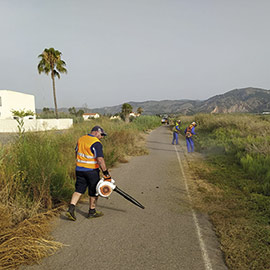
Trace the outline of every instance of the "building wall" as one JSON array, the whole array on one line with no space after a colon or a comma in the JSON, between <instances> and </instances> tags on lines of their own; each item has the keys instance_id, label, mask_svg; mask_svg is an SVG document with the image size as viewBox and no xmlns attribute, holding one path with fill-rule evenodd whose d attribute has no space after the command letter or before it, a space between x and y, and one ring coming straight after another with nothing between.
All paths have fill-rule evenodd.
<instances>
[{"instance_id":1,"label":"building wall","mask_svg":"<svg viewBox=\"0 0 270 270\"><path fill-rule=\"evenodd\" d=\"M119 116L112 116L111 115L110 120L121 120L121 117Z\"/></svg>"},{"instance_id":2,"label":"building wall","mask_svg":"<svg viewBox=\"0 0 270 270\"><path fill-rule=\"evenodd\" d=\"M82 115L84 120L87 120L93 118L95 119L100 117L100 115L98 114L84 114Z\"/></svg>"},{"instance_id":3,"label":"building wall","mask_svg":"<svg viewBox=\"0 0 270 270\"><path fill-rule=\"evenodd\" d=\"M23 126L26 132L31 131L36 131L57 130L67 129L73 126L73 119L25 119L24 122L24 126ZM15 133L19 131L17 121L13 119L0 119L0 132L3 133Z\"/></svg>"},{"instance_id":4,"label":"building wall","mask_svg":"<svg viewBox=\"0 0 270 270\"><path fill-rule=\"evenodd\" d=\"M35 113L35 97L32 95L22 93L8 90L0 90L0 119L13 119L13 115L11 111L12 110L23 110L27 111L30 110Z\"/></svg>"}]
</instances>

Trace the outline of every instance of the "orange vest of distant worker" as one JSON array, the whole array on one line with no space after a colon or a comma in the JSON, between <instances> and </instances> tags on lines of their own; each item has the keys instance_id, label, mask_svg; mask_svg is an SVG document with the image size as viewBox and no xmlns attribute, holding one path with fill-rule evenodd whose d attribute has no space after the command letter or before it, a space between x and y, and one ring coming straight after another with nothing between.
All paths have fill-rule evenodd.
<instances>
[{"instance_id":1,"label":"orange vest of distant worker","mask_svg":"<svg viewBox=\"0 0 270 270\"><path fill-rule=\"evenodd\" d=\"M186 130L186 137L188 137L188 138L192 137L193 133L192 135L192 129L194 126L193 125L189 125Z\"/></svg>"},{"instance_id":2,"label":"orange vest of distant worker","mask_svg":"<svg viewBox=\"0 0 270 270\"><path fill-rule=\"evenodd\" d=\"M77 166L91 169L95 169L99 168L96 157L94 155L90 149L93 144L100 141L98 138L87 135L84 135L86 136L82 136L78 141L77 146L77 160L76 164Z\"/></svg>"}]
</instances>

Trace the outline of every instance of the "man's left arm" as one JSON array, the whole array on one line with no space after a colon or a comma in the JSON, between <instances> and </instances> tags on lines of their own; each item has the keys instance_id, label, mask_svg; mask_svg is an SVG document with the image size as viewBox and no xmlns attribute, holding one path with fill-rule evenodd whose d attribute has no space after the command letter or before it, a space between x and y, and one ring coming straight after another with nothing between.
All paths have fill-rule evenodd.
<instances>
[{"instance_id":1,"label":"man's left arm","mask_svg":"<svg viewBox=\"0 0 270 270\"><path fill-rule=\"evenodd\" d=\"M103 157L97 157L97 160L98 164L102 171L103 172L107 171L107 169L105 161Z\"/></svg>"},{"instance_id":2,"label":"man's left arm","mask_svg":"<svg viewBox=\"0 0 270 270\"><path fill-rule=\"evenodd\" d=\"M106 165L105 161L103 157L97 157L97 161L102 171L104 178L104 180L111 180L111 178L110 173L109 173L107 168Z\"/></svg>"}]
</instances>

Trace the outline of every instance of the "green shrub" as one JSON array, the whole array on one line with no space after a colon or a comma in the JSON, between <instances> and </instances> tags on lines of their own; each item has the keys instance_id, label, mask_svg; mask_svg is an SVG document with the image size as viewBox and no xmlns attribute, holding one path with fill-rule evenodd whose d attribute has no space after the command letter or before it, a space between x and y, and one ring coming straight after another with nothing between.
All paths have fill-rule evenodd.
<instances>
[{"instance_id":1,"label":"green shrub","mask_svg":"<svg viewBox=\"0 0 270 270\"><path fill-rule=\"evenodd\" d=\"M57 136L53 136L46 133L28 133L24 136L18 139L12 147L11 151L15 154L10 161L6 161L8 167L12 168L14 175L18 172L23 172L23 177L20 179L21 183L21 191L29 198L33 201L40 201L43 207L49 209L53 207L52 199L59 201L64 198L63 194L67 194L66 187L66 182L69 177L67 173L63 168L61 163L62 155L61 150L58 145ZM71 193L71 188L70 190L69 196ZM57 186L57 192L55 191Z\"/></svg>"},{"instance_id":2,"label":"green shrub","mask_svg":"<svg viewBox=\"0 0 270 270\"><path fill-rule=\"evenodd\" d=\"M203 114L195 116L195 121L199 123L195 131L199 134L196 139L197 148L196 149L210 155L223 154L229 158L234 160L235 164L240 165L247 174L251 181L243 181L240 186L244 190L250 192L255 192L266 196L270 196L270 181L269 177L270 173L270 136L268 135L270 131L270 123L260 116L252 115L231 114L215 115L204 115Z\"/></svg>"},{"instance_id":3,"label":"green shrub","mask_svg":"<svg viewBox=\"0 0 270 270\"><path fill-rule=\"evenodd\" d=\"M148 129L153 129L161 125L160 118L161 117L154 116L150 116L144 115L146 116L142 116L135 118L132 124L136 126L136 129L143 131L150 130Z\"/></svg>"},{"instance_id":4,"label":"green shrub","mask_svg":"<svg viewBox=\"0 0 270 270\"><path fill-rule=\"evenodd\" d=\"M270 156L265 157L261 155L257 154L253 155L249 154L246 154L246 156L241 158L241 163L244 169L250 176L256 184L256 186L253 185L252 189L250 189L250 192L254 192L268 196L270 196Z\"/></svg>"}]
</instances>

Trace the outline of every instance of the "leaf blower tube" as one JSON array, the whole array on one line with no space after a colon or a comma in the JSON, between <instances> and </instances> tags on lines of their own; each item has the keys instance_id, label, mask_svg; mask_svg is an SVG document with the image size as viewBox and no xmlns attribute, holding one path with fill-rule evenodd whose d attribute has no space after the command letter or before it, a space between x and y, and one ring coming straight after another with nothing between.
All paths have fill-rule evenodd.
<instances>
[{"instance_id":1,"label":"leaf blower tube","mask_svg":"<svg viewBox=\"0 0 270 270\"><path fill-rule=\"evenodd\" d=\"M132 197L126 193L116 186L114 190L114 191L123 196L123 197L139 207L143 209L145 208L145 207Z\"/></svg>"},{"instance_id":2,"label":"leaf blower tube","mask_svg":"<svg viewBox=\"0 0 270 270\"><path fill-rule=\"evenodd\" d=\"M145 207L132 197L123 191L114 184L115 182L112 178L110 181L106 181L102 178L98 183L96 189L96 193L97 197L99 195L106 198L110 196L113 190L114 191L115 191L129 201L141 208L144 209Z\"/></svg>"}]
</instances>

